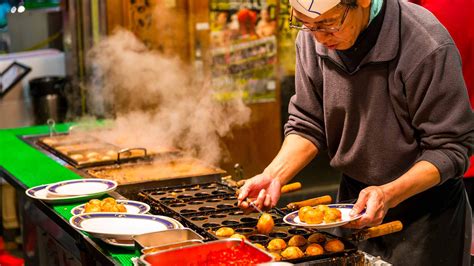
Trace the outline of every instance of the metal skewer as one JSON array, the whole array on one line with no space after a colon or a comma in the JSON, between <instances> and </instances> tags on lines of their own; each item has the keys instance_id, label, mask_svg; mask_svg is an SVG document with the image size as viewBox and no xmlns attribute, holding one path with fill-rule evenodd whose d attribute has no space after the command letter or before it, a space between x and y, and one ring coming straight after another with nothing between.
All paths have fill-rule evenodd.
<instances>
[{"instance_id":1,"label":"metal skewer","mask_svg":"<svg viewBox=\"0 0 474 266\"><path fill-rule=\"evenodd\" d=\"M250 206L251 206L256 210L262 215L265 213L260 209L251 201L247 199L246 201L248 202Z\"/></svg>"}]
</instances>

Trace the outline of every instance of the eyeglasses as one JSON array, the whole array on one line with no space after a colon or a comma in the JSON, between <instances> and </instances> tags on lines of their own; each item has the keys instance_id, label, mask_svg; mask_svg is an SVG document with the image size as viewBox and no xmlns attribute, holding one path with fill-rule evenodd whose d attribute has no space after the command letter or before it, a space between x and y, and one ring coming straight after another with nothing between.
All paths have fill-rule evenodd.
<instances>
[{"instance_id":1,"label":"eyeglasses","mask_svg":"<svg viewBox=\"0 0 474 266\"><path fill-rule=\"evenodd\" d=\"M289 26L290 28L305 31L319 32L332 33L338 32L342 26L346 18L350 8L350 6L346 6L346 7L341 20L338 26L337 26L313 25L309 26L303 23L302 24L302 25L295 24L293 21L293 15L294 11L292 7L290 11Z\"/></svg>"}]
</instances>

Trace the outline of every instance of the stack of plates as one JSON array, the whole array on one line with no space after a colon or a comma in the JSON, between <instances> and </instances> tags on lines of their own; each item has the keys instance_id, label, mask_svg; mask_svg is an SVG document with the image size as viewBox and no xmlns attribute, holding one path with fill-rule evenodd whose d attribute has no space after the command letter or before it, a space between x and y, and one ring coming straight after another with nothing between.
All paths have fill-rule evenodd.
<instances>
[{"instance_id":1,"label":"stack of plates","mask_svg":"<svg viewBox=\"0 0 474 266\"><path fill-rule=\"evenodd\" d=\"M26 190L26 195L32 198L38 199L48 203L55 203L62 204L86 200L99 197L113 190L117 187L117 182L111 180L91 178L92 179L85 179L69 180L56 183L37 186Z\"/></svg>"},{"instance_id":2,"label":"stack of plates","mask_svg":"<svg viewBox=\"0 0 474 266\"><path fill-rule=\"evenodd\" d=\"M75 207L70 211L74 216L69 220L70 224L77 229L89 233L91 236L99 238L109 244L122 247L134 247L133 236L153 232L171 229L179 229L184 227L179 222L174 219L164 216L158 216L145 214L150 210L150 206L142 202L126 200L117 200L117 203L124 204L127 211L126 213L98 212L100 213L84 213L84 204ZM90 178L92 179L83 179L71 180L50 184L41 185L31 188L26 191L27 196L49 203L63 204L88 200L94 198L98 198L107 193L115 189L118 185L115 181L104 179Z\"/></svg>"},{"instance_id":3,"label":"stack of plates","mask_svg":"<svg viewBox=\"0 0 474 266\"><path fill-rule=\"evenodd\" d=\"M134 247L133 236L143 234L172 229L178 229L183 228L182 224L175 220L169 217L163 216L143 214L117 213L84 213L73 216L68 222L76 229L86 232L95 237L100 238L105 242L112 245L124 247Z\"/></svg>"}]
</instances>

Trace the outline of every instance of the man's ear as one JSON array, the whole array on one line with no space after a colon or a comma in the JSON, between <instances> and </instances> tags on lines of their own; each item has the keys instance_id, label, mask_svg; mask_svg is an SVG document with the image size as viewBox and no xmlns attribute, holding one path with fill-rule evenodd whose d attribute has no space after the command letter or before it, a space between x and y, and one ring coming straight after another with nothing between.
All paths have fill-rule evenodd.
<instances>
[{"instance_id":1,"label":"man's ear","mask_svg":"<svg viewBox=\"0 0 474 266\"><path fill-rule=\"evenodd\" d=\"M357 0L358 7L359 6L363 7L361 8L366 8L370 7L371 1L372 0Z\"/></svg>"}]
</instances>

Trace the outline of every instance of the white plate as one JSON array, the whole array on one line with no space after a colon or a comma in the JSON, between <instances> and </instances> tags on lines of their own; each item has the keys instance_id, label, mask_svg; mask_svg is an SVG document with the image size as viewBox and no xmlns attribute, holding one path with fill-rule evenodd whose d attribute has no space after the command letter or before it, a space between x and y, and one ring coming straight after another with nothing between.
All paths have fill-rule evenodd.
<instances>
[{"instance_id":1,"label":"white plate","mask_svg":"<svg viewBox=\"0 0 474 266\"><path fill-rule=\"evenodd\" d=\"M150 206L148 204L141 202L137 201L125 200L116 200L116 202L124 205L127 211L126 213L135 214L142 214L146 213L150 210ZM75 207L71 210L71 214L74 215L82 214L84 211L85 204L82 204Z\"/></svg>"},{"instance_id":2,"label":"white plate","mask_svg":"<svg viewBox=\"0 0 474 266\"><path fill-rule=\"evenodd\" d=\"M352 217L349 214L355 204L331 204L327 207L334 208L338 208L341 212L341 221L332 223L327 223L323 222L319 224L308 224L300 221L297 210L287 215L283 219L283 221L288 224L296 226L309 227L317 229L323 229L336 227L344 225L352 221L359 219L365 212L365 211L356 216Z\"/></svg>"},{"instance_id":3,"label":"white plate","mask_svg":"<svg viewBox=\"0 0 474 266\"><path fill-rule=\"evenodd\" d=\"M41 200L47 203L49 203L64 204L83 201L96 197L96 195L91 195L69 196L58 196L50 194L46 189L49 184L44 184L46 185L40 185L29 189L25 191L26 195L32 198Z\"/></svg>"},{"instance_id":4,"label":"white plate","mask_svg":"<svg viewBox=\"0 0 474 266\"><path fill-rule=\"evenodd\" d=\"M69 223L78 230L84 231L95 237L104 239L111 238L118 240L131 240L134 235L142 234L165 230L182 228L182 224L171 218L163 216L140 214L110 213L85 213L71 217Z\"/></svg>"},{"instance_id":5,"label":"white plate","mask_svg":"<svg viewBox=\"0 0 474 266\"><path fill-rule=\"evenodd\" d=\"M103 239L101 240L110 245L126 248L133 248L135 247L134 242L133 240L125 240L107 239Z\"/></svg>"},{"instance_id":6,"label":"white plate","mask_svg":"<svg viewBox=\"0 0 474 266\"><path fill-rule=\"evenodd\" d=\"M49 185L46 188L49 193L56 196L69 196L92 195L102 195L113 190L117 187L117 182L111 180L103 179L89 178L91 179L82 179L70 180L64 181Z\"/></svg>"}]
</instances>

